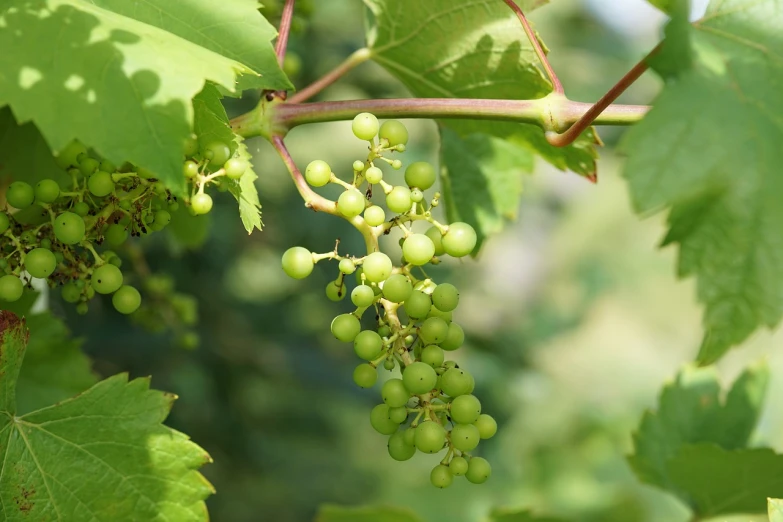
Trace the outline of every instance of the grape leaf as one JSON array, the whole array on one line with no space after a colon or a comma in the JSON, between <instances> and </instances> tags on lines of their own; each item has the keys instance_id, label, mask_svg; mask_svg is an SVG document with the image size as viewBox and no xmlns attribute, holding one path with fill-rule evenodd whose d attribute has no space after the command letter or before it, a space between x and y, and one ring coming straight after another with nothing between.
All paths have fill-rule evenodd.
<instances>
[{"instance_id":1,"label":"grape leaf","mask_svg":"<svg viewBox=\"0 0 783 522\"><path fill-rule=\"evenodd\" d=\"M367 38L373 59L406 85L411 92L420 97L448 97L510 99L541 99L552 91L552 86L537 66L538 59L516 16L503 2L492 0L431 0L424 2L417 0L364 0L374 16L367 29ZM570 170L592 178L596 173L595 161L597 156L594 145L600 142L592 128L571 146L560 148L550 146L539 127L529 124L456 120L443 120L442 124L465 136L476 133L484 133L509 140L518 145L532 149L558 168ZM526 12L546 3L546 0L527 0L519 3Z\"/></svg>"},{"instance_id":2,"label":"grape leaf","mask_svg":"<svg viewBox=\"0 0 783 522\"><path fill-rule=\"evenodd\" d=\"M239 180L231 180L229 186L229 190L238 202L240 217L246 230L250 234L255 229L262 230L261 211L261 205L254 181L259 178L250 166L245 172ZM236 140L238 144L238 156L250 162L251 156L241 137L236 136Z\"/></svg>"},{"instance_id":3,"label":"grape leaf","mask_svg":"<svg viewBox=\"0 0 783 522\"><path fill-rule=\"evenodd\" d=\"M0 312L0 491L0 505L3 520L10 522L37 520L157 520L206 521L208 517L203 500L213 492L212 487L196 470L211 458L184 435L162 425L175 396L149 389L149 379L138 379L128 382L127 375L118 375L100 382L79 395L54 405L20 416L16 415L16 386L26 347L28 334L23 321L10 312Z\"/></svg>"},{"instance_id":4,"label":"grape leaf","mask_svg":"<svg viewBox=\"0 0 783 522\"><path fill-rule=\"evenodd\" d=\"M229 125L229 121L224 107L221 101L222 95L213 84L207 83L202 91L193 98L194 117L194 129L198 137L199 145L203 148L215 141L219 141L228 144L231 150L232 154L236 151L237 145L234 134Z\"/></svg>"},{"instance_id":5,"label":"grape leaf","mask_svg":"<svg viewBox=\"0 0 783 522\"><path fill-rule=\"evenodd\" d=\"M497 509L492 511L488 522L564 522L560 519L536 516L527 510L518 511L499 509Z\"/></svg>"},{"instance_id":6,"label":"grape leaf","mask_svg":"<svg viewBox=\"0 0 783 522\"><path fill-rule=\"evenodd\" d=\"M18 125L10 109L6 107L0 109L0 179L11 180L21 180L34 184L43 179L48 178L56 180L63 187L70 187L71 180L64 170L57 165L49 147L33 123Z\"/></svg>"},{"instance_id":7,"label":"grape leaf","mask_svg":"<svg viewBox=\"0 0 783 522\"><path fill-rule=\"evenodd\" d=\"M729 451L713 444L683 445L667 464L668 472L680 497L693 509L700 519L735 513L764 513L767 509L767 497L783 496L783 455L777 454L768 448L748 449Z\"/></svg>"},{"instance_id":8,"label":"grape leaf","mask_svg":"<svg viewBox=\"0 0 783 522\"><path fill-rule=\"evenodd\" d=\"M533 167L533 157L531 153L500 139L484 134L473 134L462 138L452 130L443 127L441 131L441 184L446 204L447 217L450 222L463 221L472 225L477 232L480 245L487 236L500 231L507 220L515 220L522 190L522 173L531 172Z\"/></svg>"},{"instance_id":9,"label":"grape leaf","mask_svg":"<svg viewBox=\"0 0 783 522\"><path fill-rule=\"evenodd\" d=\"M720 398L720 385L714 368L684 368L673 382L662 389L657 412L647 411L633 437L635 453L627 459L640 481L676 492L676 483L670 472L669 463L684 445L700 443L711 443L728 450L740 449L747 446L753 430L759 418L769 379L769 369L764 363L748 367L736 380L722 404Z\"/></svg>"},{"instance_id":10,"label":"grape leaf","mask_svg":"<svg viewBox=\"0 0 783 522\"><path fill-rule=\"evenodd\" d=\"M405 508L373 506L345 507L327 504L320 506L315 522L365 522L369 521L376 522L422 522L421 518L413 512Z\"/></svg>"},{"instance_id":11,"label":"grape leaf","mask_svg":"<svg viewBox=\"0 0 783 522\"><path fill-rule=\"evenodd\" d=\"M663 244L679 243L679 276L696 276L698 298L706 307L704 318L705 332L697 360L704 365L717 360L731 347L740 343L760 326L775 327L783 315L783 246L778 239L783 223L783 209L777 197L783 190L779 167L783 162L783 119L783 102L777 86L783 83L783 10L781 1L726 0L712 3L705 17L690 28L688 38L678 38L681 53L692 52L692 65L670 80L649 114L627 134L622 147L629 157L625 169L636 211L648 214L668 208L670 229Z\"/></svg>"},{"instance_id":12,"label":"grape leaf","mask_svg":"<svg viewBox=\"0 0 783 522\"><path fill-rule=\"evenodd\" d=\"M768 498L768 514L770 522L783 522L783 500L772 498Z\"/></svg>"},{"instance_id":13,"label":"grape leaf","mask_svg":"<svg viewBox=\"0 0 783 522\"><path fill-rule=\"evenodd\" d=\"M0 63L0 106L9 105L19 123L34 122L52 150L59 151L73 139L79 139L115 163L130 161L154 172L173 190L179 193L184 189L181 167L183 143L190 133L193 122L192 100L208 79L230 90L234 89L236 73L251 71L241 64L158 28L101 8L86 0L13 0L0 7Z\"/></svg>"},{"instance_id":14,"label":"grape leaf","mask_svg":"<svg viewBox=\"0 0 783 522\"><path fill-rule=\"evenodd\" d=\"M240 94L242 90L254 88L276 90L292 90L293 86L279 66L271 41L277 36L277 30L260 14L258 0L180 0L176 2L169 0L146 0L142 2L129 2L125 0L91 0L95 5L119 14L162 29L221 55L244 64L260 75L242 75L237 80L238 84L235 93Z\"/></svg>"}]
</instances>

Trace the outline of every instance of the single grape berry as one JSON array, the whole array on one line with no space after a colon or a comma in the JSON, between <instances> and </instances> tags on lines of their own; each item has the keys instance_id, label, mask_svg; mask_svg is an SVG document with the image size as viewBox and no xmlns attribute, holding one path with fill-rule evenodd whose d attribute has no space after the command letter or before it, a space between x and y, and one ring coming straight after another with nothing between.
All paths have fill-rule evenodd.
<instances>
[{"instance_id":1,"label":"single grape berry","mask_svg":"<svg viewBox=\"0 0 783 522\"><path fill-rule=\"evenodd\" d=\"M384 298L394 303L400 303L406 300L410 295L412 291L412 284L408 277L402 274L396 274L391 276L383 283L383 287L382 289Z\"/></svg>"},{"instance_id":2,"label":"single grape berry","mask_svg":"<svg viewBox=\"0 0 783 522\"><path fill-rule=\"evenodd\" d=\"M359 386L363 388L370 388L377 382L377 371L370 364L364 363L356 367L353 373L353 381Z\"/></svg>"},{"instance_id":3,"label":"single grape berry","mask_svg":"<svg viewBox=\"0 0 783 522\"><path fill-rule=\"evenodd\" d=\"M72 245L78 243L84 239L86 229L84 219L79 215L72 212L63 212L55 218L53 225L53 231L56 238L61 242L67 245Z\"/></svg>"},{"instance_id":4,"label":"single grape berry","mask_svg":"<svg viewBox=\"0 0 783 522\"><path fill-rule=\"evenodd\" d=\"M15 181L9 185L6 191L6 200L9 205L18 209L24 209L32 205L35 195L33 187L27 183L20 181Z\"/></svg>"},{"instance_id":5,"label":"single grape berry","mask_svg":"<svg viewBox=\"0 0 783 522\"><path fill-rule=\"evenodd\" d=\"M334 336L339 340L345 342L353 342L361 330L361 326L358 318L352 314L341 314L334 318L331 324L331 330Z\"/></svg>"},{"instance_id":6,"label":"single grape berry","mask_svg":"<svg viewBox=\"0 0 783 522\"><path fill-rule=\"evenodd\" d=\"M424 198L424 194L421 190L417 188L413 188L412 190L411 188L411 198L412 202L417 203L421 202Z\"/></svg>"},{"instance_id":7,"label":"single grape berry","mask_svg":"<svg viewBox=\"0 0 783 522\"><path fill-rule=\"evenodd\" d=\"M225 163L223 167L226 174L228 178L237 180L242 177L249 167L249 163L245 160L240 158L231 158Z\"/></svg>"},{"instance_id":8,"label":"single grape berry","mask_svg":"<svg viewBox=\"0 0 783 522\"><path fill-rule=\"evenodd\" d=\"M451 417L456 423L465 424L472 424L478 419L481 413L481 405L478 399L472 395L460 395L453 400L450 405L450 411Z\"/></svg>"},{"instance_id":9,"label":"single grape berry","mask_svg":"<svg viewBox=\"0 0 783 522\"><path fill-rule=\"evenodd\" d=\"M4 212L0 212L0 234L2 234L10 228L10 219L8 215Z\"/></svg>"},{"instance_id":10,"label":"single grape berry","mask_svg":"<svg viewBox=\"0 0 783 522\"><path fill-rule=\"evenodd\" d=\"M81 294L81 290L75 283L71 282L64 285L61 290L61 295L64 301L71 303L76 303L80 300Z\"/></svg>"},{"instance_id":11,"label":"single grape berry","mask_svg":"<svg viewBox=\"0 0 783 522\"><path fill-rule=\"evenodd\" d=\"M310 185L314 187L321 187L327 185L331 179L332 171L329 165L325 161L319 160L314 160L308 164L305 170L305 178Z\"/></svg>"},{"instance_id":12,"label":"single grape berry","mask_svg":"<svg viewBox=\"0 0 783 522\"><path fill-rule=\"evenodd\" d=\"M50 250L43 248L36 248L25 254L24 264L25 270L32 276L36 278L46 278L52 274L57 266L57 262L55 256Z\"/></svg>"},{"instance_id":13,"label":"single grape berry","mask_svg":"<svg viewBox=\"0 0 783 522\"><path fill-rule=\"evenodd\" d=\"M463 328L458 323L451 322L449 325L448 332L445 340L440 343L441 348L448 351L452 351L457 349L462 346L465 336Z\"/></svg>"},{"instance_id":14,"label":"single grape berry","mask_svg":"<svg viewBox=\"0 0 783 522\"><path fill-rule=\"evenodd\" d=\"M338 302L345 298L347 293L347 289L342 281L338 280L332 281L327 284L325 292L328 299L334 302Z\"/></svg>"},{"instance_id":15,"label":"single grape berry","mask_svg":"<svg viewBox=\"0 0 783 522\"><path fill-rule=\"evenodd\" d=\"M379 138L386 139L390 147L395 147L398 145L406 145L409 137L407 129L404 124L396 120L387 120L380 126L379 133Z\"/></svg>"},{"instance_id":16,"label":"single grape berry","mask_svg":"<svg viewBox=\"0 0 783 522\"><path fill-rule=\"evenodd\" d=\"M469 393L472 391L473 381L472 377L469 373L462 369L454 367L449 369L440 376L440 384L442 392L452 397L458 397Z\"/></svg>"},{"instance_id":17,"label":"single grape berry","mask_svg":"<svg viewBox=\"0 0 783 522\"><path fill-rule=\"evenodd\" d=\"M434 368L440 368L444 362L445 356L444 352L438 345L429 345L422 349L420 358L422 362Z\"/></svg>"},{"instance_id":18,"label":"single grape berry","mask_svg":"<svg viewBox=\"0 0 783 522\"><path fill-rule=\"evenodd\" d=\"M402 247L403 255L408 262L416 266L421 266L427 264L431 260L435 253L435 248L431 239L427 236L423 234L410 234L404 241ZM436 301L433 294L433 302Z\"/></svg>"},{"instance_id":19,"label":"single grape berry","mask_svg":"<svg viewBox=\"0 0 783 522\"><path fill-rule=\"evenodd\" d=\"M204 157L210 160L210 167L215 168L222 167L231 156L231 151L229 146L222 142L216 141L208 144L204 149L202 153Z\"/></svg>"},{"instance_id":20,"label":"single grape berry","mask_svg":"<svg viewBox=\"0 0 783 522\"><path fill-rule=\"evenodd\" d=\"M389 371L395 370L394 369L396 365L394 359L386 359L383 364L384 368Z\"/></svg>"},{"instance_id":21,"label":"single grape berry","mask_svg":"<svg viewBox=\"0 0 783 522\"><path fill-rule=\"evenodd\" d=\"M213 201L210 195L205 193L196 193L191 199L191 206L193 211L196 215L200 215L207 214L211 210L213 205Z\"/></svg>"},{"instance_id":22,"label":"single grape berry","mask_svg":"<svg viewBox=\"0 0 783 522\"><path fill-rule=\"evenodd\" d=\"M171 221L172 216L168 211L164 210L157 210L154 214L153 222L155 226L161 229L168 225Z\"/></svg>"},{"instance_id":23,"label":"single grape berry","mask_svg":"<svg viewBox=\"0 0 783 522\"><path fill-rule=\"evenodd\" d=\"M117 290L112 297L112 304L117 311L122 314L130 314L136 311L140 307L141 301L141 296L137 289L131 286L124 285Z\"/></svg>"},{"instance_id":24,"label":"single grape berry","mask_svg":"<svg viewBox=\"0 0 783 522\"><path fill-rule=\"evenodd\" d=\"M406 184L411 188L415 187L420 189L423 191L432 187L435 181L436 177L435 169L430 163L421 161L412 163L406 168L404 176Z\"/></svg>"},{"instance_id":25,"label":"single grape berry","mask_svg":"<svg viewBox=\"0 0 783 522\"><path fill-rule=\"evenodd\" d=\"M426 232L425 230L425 235L431 239L435 247L435 256L442 256L445 252L442 242L443 236L440 231L437 227L433 225Z\"/></svg>"},{"instance_id":26,"label":"single grape berry","mask_svg":"<svg viewBox=\"0 0 783 522\"><path fill-rule=\"evenodd\" d=\"M458 476L464 476L468 469L468 461L463 457L459 456L457 457L453 457L449 465L449 469L453 475Z\"/></svg>"},{"instance_id":27,"label":"single grape berry","mask_svg":"<svg viewBox=\"0 0 783 522\"><path fill-rule=\"evenodd\" d=\"M415 362L405 368L402 380L407 390L413 394L423 394L428 392L434 388L436 384L438 376L433 368L427 364L422 362Z\"/></svg>"},{"instance_id":28,"label":"single grape berry","mask_svg":"<svg viewBox=\"0 0 783 522\"><path fill-rule=\"evenodd\" d=\"M430 310L429 317L436 317L441 319L448 324L450 324L452 320L453 316L453 312L444 312L440 310L435 306L433 305Z\"/></svg>"},{"instance_id":29,"label":"single grape berry","mask_svg":"<svg viewBox=\"0 0 783 522\"><path fill-rule=\"evenodd\" d=\"M116 166L110 161L105 159L100 162L99 166L100 170L102 170L106 172L113 173L117 171L117 170Z\"/></svg>"},{"instance_id":30,"label":"single grape berry","mask_svg":"<svg viewBox=\"0 0 783 522\"><path fill-rule=\"evenodd\" d=\"M297 246L288 249L282 256L282 267L287 275L295 279L304 279L312 273L314 266L313 256L310 251L302 247Z\"/></svg>"},{"instance_id":31,"label":"single grape berry","mask_svg":"<svg viewBox=\"0 0 783 522\"><path fill-rule=\"evenodd\" d=\"M338 210L346 217L351 218L359 215L365 210L366 200L363 194L355 189L351 188L346 190L339 196L337 204Z\"/></svg>"},{"instance_id":32,"label":"single grape berry","mask_svg":"<svg viewBox=\"0 0 783 522\"><path fill-rule=\"evenodd\" d=\"M386 203L388 208L395 213L401 214L410 211L412 203L410 189L403 186L395 186L390 193L386 195Z\"/></svg>"},{"instance_id":33,"label":"single grape berry","mask_svg":"<svg viewBox=\"0 0 783 522\"><path fill-rule=\"evenodd\" d=\"M383 178L383 173L381 169L377 167L373 166L368 168L365 172L365 177L368 183L373 184L381 183L380 182Z\"/></svg>"},{"instance_id":34,"label":"single grape berry","mask_svg":"<svg viewBox=\"0 0 783 522\"><path fill-rule=\"evenodd\" d=\"M100 166L100 162L93 158L89 157L85 157L79 164L79 169L86 178L98 170Z\"/></svg>"},{"instance_id":35,"label":"single grape berry","mask_svg":"<svg viewBox=\"0 0 783 522\"><path fill-rule=\"evenodd\" d=\"M16 301L22 296L24 287L22 281L17 277L13 275L5 275L0 278L0 300L10 302Z\"/></svg>"},{"instance_id":36,"label":"single grape berry","mask_svg":"<svg viewBox=\"0 0 783 522\"><path fill-rule=\"evenodd\" d=\"M63 148L58 154L55 159L55 161L60 168L65 169L72 167L78 166L78 161L80 156L87 153L86 147L79 142L74 140Z\"/></svg>"},{"instance_id":37,"label":"single grape berry","mask_svg":"<svg viewBox=\"0 0 783 522\"><path fill-rule=\"evenodd\" d=\"M456 424L451 431L451 441L453 446L457 449L464 452L469 452L476 448L480 441L480 434L478 428L472 424Z\"/></svg>"},{"instance_id":38,"label":"single grape berry","mask_svg":"<svg viewBox=\"0 0 783 522\"><path fill-rule=\"evenodd\" d=\"M352 167L354 171L360 172L365 169L364 168L365 164L362 160L357 160L353 162Z\"/></svg>"},{"instance_id":39,"label":"single grape berry","mask_svg":"<svg viewBox=\"0 0 783 522\"><path fill-rule=\"evenodd\" d=\"M428 317L422 324L419 329L419 334L422 340L427 344L439 344L447 338L448 330L448 324L442 319L438 317Z\"/></svg>"},{"instance_id":40,"label":"single grape berry","mask_svg":"<svg viewBox=\"0 0 783 522\"><path fill-rule=\"evenodd\" d=\"M118 290L122 286L123 280L121 270L112 264L107 263L95 269L91 278L91 286L97 293L104 294L109 294Z\"/></svg>"},{"instance_id":41,"label":"single grape berry","mask_svg":"<svg viewBox=\"0 0 783 522\"><path fill-rule=\"evenodd\" d=\"M390 419L395 422L399 424L404 423L407 419L408 415L407 406L402 406L400 407L390 407L389 414Z\"/></svg>"},{"instance_id":42,"label":"single grape berry","mask_svg":"<svg viewBox=\"0 0 783 522\"><path fill-rule=\"evenodd\" d=\"M390 437L387 445L389 454L394 460L401 461L406 461L413 457L416 451L415 446L406 443L403 431L393 433Z\"/></svg>"},{"instance_id":43,"label":"single grape berry","mask_svg":"<svg viewBox=\"0 0 783 522\"><path fill-rule=\"evenodd\" d=\"M445 253L453 257L462 257L471 253L476 246L477 238L476 232L472 226L463 222L456 222L449 225L448 230L443 236L442 243Z\"/></svg>"},{"instance_id":44,"label":"single grape berry","mask_svg":"<svg viewBox=\"0 0 783 522\"><path fill-rule=\"evenodd\" d=\"M454 285L447 283L443 283L436 287L432 294L432 300L434 305L440 310L445 312L449 312L457 308L459 300L459 294L457 289Z\"/></svg>"},{"instance_id":45,"label":"single grape berry","mask_svg":"<svg viewBox=\"0 0 783 522\"><path fill-rule=\"evenodd\" d=\"M193 161L189 160L184 162L183 167L183 175L187 178L193 178L197 176L199 172L199 165Z\"/></svg>"},{"instance_id":46,"label":"single grape berry","mask_svg":"<svg viewBox=\"0 0 783 522\"><path fill-rule=\"evenodd\" d=\"M391 379L386 381L382 387L381 396L384 402L391 408L396 408L404 406L407 404L410 394L408 390L401 379Z\"/></svg>"},{"instance_id":47,"label":"single grape berry","mask_svg":"<svg viewBox=\"0 0 783 522\"><path fill-rule=\"evenodd\" d=\"M422 319L427 317L431 309L432 305L431 299L429 295L419 290L414 290L404 303L404 308L407 315L413 319Z\"/></svg>"},{"instance_id":48,"label":"single grape berry","mask_svg":"<svg viewBox=\"0 0 783 522\"><path fill-rule=\"evenodd\" d=\"M481 439L488 439L495 435L497 431L497 423L494 418L487 414L481 414L474 424L477 428L479 432Z\"/></svg>"},{"instance_id":49,"label":"single grape berry","mask_svg":"<svg viewBox=\"0 0 783 522\"><path fill-rule=\"evenodd\" d=\"M372 289L372 288L366 285L360 285L355 287L351 293L351 300L354 305L360 308L369 307L373 302L375 298L375 294Z\"/></svg>"},{"instance_id":50,"label":"single grape berry","mask_svg":"<svg viewBox=\"0 0 783 522\"><path fill-rule=\"evenodd\" d=\"M414 438L415 446L424 453L432 454L438 452L442 449L445 443L446 435L445 429L438 423L427 419L426 421L419 424L416 430Z\"/></svg>"},{"instance_id":51,"label":"single grape berry","mask_svg":"<svg viewBox=\"0 0 783 522\"><path fill-rule=\"evenodd\" d=\"M465 476L469 482L476 484L482 484L491 476L491 467L489 463L486 459L479 457L472 457L468 463L468 469Z\"/></svg>"},{"instance_id":52,"label":"single grape berry","mask_svg":"<svg viewBox=\"0 0 783 522\"><path fill-rule=\"evenodd\" d=\"M378 134L379 128L379 123L376 117L372 114L364 112L359 114L353 119L352 126L352 131L357 138L366 141L371 141Z\"/></svg>"},{"instance_id":53,"label":"single grape berry","mask_svg":"<svg viewBox=\"0 0 783 522\"><path fill-rule=\"evenodd\" d=\"M38 182L35 187L35 199L40 203L49 204L54 202L59 196L60 192L60 188L56 181L49 179L45 179Z\"/></svg>"},{"instance_id":54,"label":"single grape berry","mask_svg":"<svg viewBox=\"0 0 783 522\"><path fill-rule=\"evenodd\" d=\"M370 414L370 421L373 428L380 433L386 435L390 435L398 431L399 425L390 419L389 414L389 406L385 404L380 404L374 407ZM444 441L445 439L445 432L444 434Z\"/></svg>"},{"instance_id":55,"label":"single grape berry","mask_svg":"<svg viewBox=\"0 0 783 522\"><path fill-rule=\"evenodd\" d=\"M383 224L386 220L385 212L381 206L374 205L367 208L364 212L364 218L366 222L369 226L377 226Z\"/></svg>"},{"instance_id":56,"label":"single grape berry","mask_svg":"<svg viewBox=\"0 0 783 522\"><path fill-rule=\"evenodd\" d=\"M449 468L445 465L439 463L431 472L430 479L432 484L436 487L442 489L449 487L453 481L453 476Z\"/></svg>"},{"instance_id":57,"label":"single grape berry","mask_svg":"<svg viewBox=\"0 0 783 522\"><path fill-rule=\"evenodd\" d=\"M103 171L97 171L88 178L88 189L95 197L103 197L108 195L114 191L115 185L110 174Z\"/></svg>"},{"instance_id":58,"label":"single grape berry","mask_svg":"<svg viewBox=\"0 0 783 522\"><path fill-rule=\"evenodd\" d=\"M391 162L391 167L396 170L398 170L402 167L402 163L401 160L397 159L396 159Z\"/></svg>"},{"instance_id":59,"label":"single grape berry","mask_svg":"<svg viewBox=\"0 0 783 522\"><path fill-rule=\"evenodd\" d=\"M354 340L354 349L357 356L362 359L369 361L371 361L379 357L380 354L383 347L383 342L380 336L377 332L370 330L364 330L359 333Z\"/></svg>"},{"instance_id":60,"label":"single grape berry","mask_svg":"<svg viewBox=\"0 0 783 522\"><path fill-rule=\"evenodd\" d=\"M365 257L363 264L363 272L366 278L371 282L379 283L386 280L391 274L393 267L391 259L385 254L381 252L374 252Z\"/></svg>"}]
</instances>

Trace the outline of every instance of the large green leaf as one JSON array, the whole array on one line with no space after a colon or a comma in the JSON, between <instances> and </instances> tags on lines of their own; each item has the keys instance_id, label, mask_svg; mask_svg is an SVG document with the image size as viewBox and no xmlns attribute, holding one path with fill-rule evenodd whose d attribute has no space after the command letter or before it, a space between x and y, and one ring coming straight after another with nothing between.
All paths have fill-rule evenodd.
<instances>
[{"instance_id":1,"label":"large green leaf","mask_svg":"<svg viewBox=\"0 0 783 522\"><path fill-rule=\"evenodd\" d=\"M315 520L317 522L423 522L420 517L408 509L394 507L374 506L369 506L347 507L332 505L322 505L319 510Z\"/></svg>"},{"instance_id":2,"label":"large green leaf","mask_svg":"<svg viewBox=\"0 0 783 522\"><path fill-rule=\"evenodd\" d=\"M291 90L293 86L280 68L271 41L277 36L277 30L260 14L258 0L179 0L175 2L168 0L146 0L142 2L123 0L91 0L97 6L162 29L205 48L246 65L259 74L243 75L238 78L237 94L245 89L256 88L275 90Z\"/></svg>"},{"instance_id":3,"label":"large green leaf","mask_svg":"<svg viewBox=\"0 0 783 522\"><path fill-rule=\"evenodd\" d=\"M54 179L64 187L69 187L70 179L64 170L58 167L48 145L32 123L18 125L10 109L6 108L0 108L0 165L0 179L24 180L30 183L35 183L45 178Z\"/></svg>"},{"instance_id":4,"label":"large green leaf","mask_svg":"<svg viewBox=\"0 0 783 522\"><path fill-rule=\"evenodd\" d=\"M771 498L768 501L768 514L770 522L783 522L783 500Z\"/></svg>"},{"instance_id":5,"label":"large green leaf","mask_svg":"<svg viewBox=\"0 0 783 522\"><path fill-rule=\"evenodd\" d=\"M777 196L783 192L783 176L779 175L783 159L783 102L779 87L783 82L783 0L727 0L712 3L705 17L688 30L689 34L666 43L680 48L680 54L692 52L692 64L670 80L649 115L629 132L623 146L629 157L625 170L637 212L648 214L668 208L671 229L663 244L679 243L679 275L697 277L699 300L705 304L705 334L698 357L703 364L718 360L731 346L741 343L759 326L775 327L783 315L783 244L778 239L783 226L783 208Z\"/></svg>"},{"instance_id":6,"label":"large green leaf","mask_svg":"<svg viewBox=\"0 0 783 522\"><path fill-rule=\"evenodd\" d=\"M190 133L193 122L192 98L202 89L207 79L233 91L237 72L251 72L239 63L158 28L101 8L87 0L13 0L0 7L0 105L10 105L19 123L34 122L52 150L58 151L76 137L118 165L128 160L153 171L175 190L183 189L181 169L183 143Z\"/></svg>"},{"instance_id":7,"label":"large green leaf","mask_svg":"<svg viewBox=\"0 0 783 522\"><path fill-rule=\"evenodd\" d=\"M10 312L0 312L0 499L4 520L8 522L90 520L134 521L150 520L205 521L209 518L203 501L212 491L212 487L196 470L211 458L184 435L161 425L176 397L149 389L149 379L138 379L128 382L127 375L118 375L102 381L79 395L48 407L18 417L15 398L18 378L27 342L27 330L23 322Z\"/></svg>"},{"instance_id":8,"label":"large green leaf","mask_svg":"<svg viewBox=\"0 0 783 522\"><path fill-rule=\"evenodd\" d=\"M240 218L249 235L254 229L261 230L263 225L261 218L261 206L255 182L258 178L251 165L245 172L239 180L233 180L229 181L229 190L238 202ZM238 150L238 156L250 162L252 158L241 138L237 136Z\"/></svg>"}]
</instances>

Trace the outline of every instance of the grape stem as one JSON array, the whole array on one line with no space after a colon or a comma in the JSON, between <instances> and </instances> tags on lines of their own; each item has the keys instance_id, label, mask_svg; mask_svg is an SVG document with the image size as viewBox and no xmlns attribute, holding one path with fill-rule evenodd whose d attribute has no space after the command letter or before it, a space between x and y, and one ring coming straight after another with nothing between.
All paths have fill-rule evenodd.
<instances>
[{"instance_id":1,"label":"grape stem","mask_svg":"<svg viewBox=\"0 0 783 522\"><path fill-rule=\"evenodd\" d=\"M298 92L289 98L291 103L301 103L316 95L324 89L338 80L357 66L369 60L372 56L371 51L367 48L361 48L354 52L345 60L335 68L308 86Z\"/></svg>"},{"instance_id":2,"label":"grape stem","mask_svg":"<svg viewBox=\"0 0 783 522\"><path fill-rule=\"evenodd\" d=\"M282 13L275 50L279 66L282 68L284 62L291 25L294 10L295 0L286 0Z\"/></svg>"}]
</instances>

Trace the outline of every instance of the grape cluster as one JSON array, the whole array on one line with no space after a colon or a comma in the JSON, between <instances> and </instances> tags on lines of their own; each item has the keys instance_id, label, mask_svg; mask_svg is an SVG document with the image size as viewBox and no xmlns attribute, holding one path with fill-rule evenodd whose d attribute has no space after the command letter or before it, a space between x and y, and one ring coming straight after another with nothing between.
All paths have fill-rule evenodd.
<instances>
[{"instance_id":1,"label":"grape cluster","mask_svg":"<svg viewBox=\"0 0 783 522\"><path fill-rule=\"evenodd\" d=\"M336 251L317 255L302 247L291 247L282 256L282 268L291 277L302 280L313 271L315 263L326 259L338 261L339 276L326 286L326 295L330 300L339 301L349 295L356 311L335 316L330 330L338 340L353 344L356 355L365 362L356 367L352 378L359 387L368 388L376 385L378 365L391 372L399 367L399 377L389 379L381 387L381 402L370 413L371 426L380 433L389 436L388 451L393 460L403 461L411 459L417 450L430 455L446 450L445 456L431 472L431 483L440 488L448 487L456 476L465 476L471 483L482 484L491 474L490 464L483 458L471 455L481 440L492 437L498 431L495 419L481 412L481 402L473 395L474 378L447 357L447 353L460 348L465 338L462 327L451 319L459 301L458 289L450 283L437 284L424 273L424 265L439 263L439 256L465 257L475 249L477 238L475 231L469 224L459 222L443 225L433 218L432 211L438 204L439 194L426 203L423 193L434 185L437 176L432 165L425 162L412 162L404 171L405 184L395 186L384 180L384 173L375 163L386 162L395 170L401 169L403 162L386 156L405 151L409 133L402 123L392 120L380 124L373 114L363 113L355 117L352 125L354 136L369 143L368 160L353 162L353 183L344 182L334 174L326 162L316 159L305 168L305 179L313 188L335 183L345 188L335 204L336 212L359 227L369 227L374 240L396 227L402 231L400 263L396 266L390 256L374 248L364 257L342 256ZM373 189L378 186L383 190L389 217L384 209L370 201ZM376 322L373 329L362 329L361 319L371 308ZM347 275L355 275L356 286L347 290ZM424 232L413 232L417 223L427 223Z\"/></svg>"},{"instance_id":2,"label":"grape cluster","mask_svg":"<svg viewBox=\"0 0 783 522\"><path fill-rule=\"evenodd\" d=\"M63 300L74 304L81 315L88 311L88 302L97 294L110 294L114 308L122 314L132 314L141 307L141 294L134 286L128 285L121 269L122 259L117 252L126 248L129 237L141 237L166 228L181 203L151 171L128 163L118 166L89 150L78 141L73 141L61 151L55 160L71 180L66 187L52 179L43 179L34 185L21 181L14 181L6 188L5 199L10 208L0 212L0 301L13 302L21 297L25 286L34 278L45 279L51 287L59 286ZM247 161L234 156L226 143L216 142L201 148L193 137L185 145L183 175L192 189L184 201L192 214L205 214L212 208L212 199L204 190L207 185L216 184L222 189L239 179L249 167Z\"/></svg>"}]
</instances>

